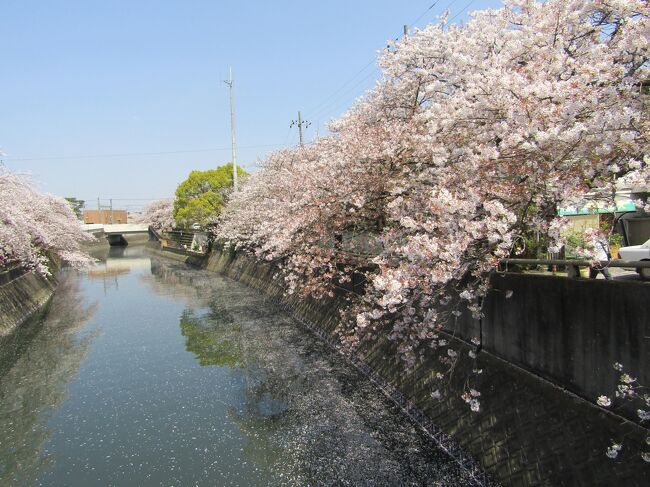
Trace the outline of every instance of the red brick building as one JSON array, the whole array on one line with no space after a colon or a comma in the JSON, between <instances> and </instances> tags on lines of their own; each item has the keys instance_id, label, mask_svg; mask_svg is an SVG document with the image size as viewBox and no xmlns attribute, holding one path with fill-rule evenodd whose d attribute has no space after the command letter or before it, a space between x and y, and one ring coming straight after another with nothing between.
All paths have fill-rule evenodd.
<instances>
[{"instance_id":1,"label":"red brick building","mask_svg":"<svg viewBox=\"0 0 650 487\"><path fill-rule=\"evenodd\" d=\"M83 219L85 224L123 224L127 223L127 210L117 210L104 209L100 210L83 210Z\"/></svg>"}]
</instances>

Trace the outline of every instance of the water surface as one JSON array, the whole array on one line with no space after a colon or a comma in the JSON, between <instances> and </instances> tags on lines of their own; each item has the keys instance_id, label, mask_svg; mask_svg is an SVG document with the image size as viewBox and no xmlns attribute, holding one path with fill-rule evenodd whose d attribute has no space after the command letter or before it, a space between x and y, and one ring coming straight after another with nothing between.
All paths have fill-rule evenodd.
<instances>
[{"instance_id":1,"label":"water surface","mask_svg":"<svg viewBox=\"0 0 650 487\"><path fill-rule=\"evenodd\" d=\"M149 256L143 248L130 247L111 253L105 261L87 273L64 271L56 294L46 314L0 344L0 486L250 486L315 485L389 486L406 485L455 486L470 485L458 467L366 379L286 314L267 303L261 294L229 279Z\"/></svg>"}]
</instances>

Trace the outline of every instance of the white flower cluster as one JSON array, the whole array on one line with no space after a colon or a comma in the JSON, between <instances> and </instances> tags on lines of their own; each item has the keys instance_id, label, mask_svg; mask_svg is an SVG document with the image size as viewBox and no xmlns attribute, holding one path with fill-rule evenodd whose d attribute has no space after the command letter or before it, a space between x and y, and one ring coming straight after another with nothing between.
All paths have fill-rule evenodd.
<instances>
[{"instance_id":1,"label":"white flower cluster","mask_svg":"<svg viewBox=\"0 0 650 487\"><path fill-rule=\"evenodd\" d=\"M478 390L471 389L463 393L461 397L470 407L471 411L476 412L480 412L480 402L477 398L481 396L481 394Z\"/></svg>"},{"instance_id":2,"label":"white flower cluster","mask_svg":"<svg viewBox=\"0 0 650 487\"><path fill-rule=\"evenodd\" d=\"M597 404L602 407L607 407L611 406L611 400L609 397L602 395L600 396L599 396L597 400Z\"/></svg>"},{"instance_id":3,"label":"white flower cluster","mask_svg":"<svg viewBox=\"0 0 650 487\"><path fill-rule=\"evenodd\" d=\"M173 216L174 202L172 199L164 199L162 200L156 200L148 204L144 209L138 219L138 222L148 224L157 230L162 231L168 231L175 227L175 221Z\"/></svg>"},{"instance_id":4,"label":"white flower cluster","mask_svg":"<svg viewBox=\"0 0 650 487\"><path fill-rule=\"evenodd\" d=\"M619 453L622 449L623 444L616 443L612 443L608 448L606 452L607 457L611 458L609 459L614 459L618 457Z\"/></svg>"},{"instance_id":5,"label":"white flower cluster","mask_svg":"<svg viewBox=\"0 0 650 487\"><path fill-rule=\"evenodd\" d=\"M614 370L618 372L623 372L619 377L619 383L615 392L616 398L629 401L642 401L646 408L650 408L650 395L646 394L642 396L636 391L643 388L637 383L637 379L624 372L624 366L618 362L613 363ZM617 458L623 444L614 443L606 450L606 455L611 459ZM650 421L650 410L638 408L636 412L640 422ZM595 402L602 407L609 407L613 404L610 397L604 395L600 395ZM650 461L650 452L641 451L641 456L644 461ZM647 445L650 445L650 436L647 436L645 441Z\"/></svg>"},{"instance_id":6,"label":"white flower cluster","mask_svg":"<svg viewBox=\"0 0 650 487\"><path fill-rule=\"evenodd\" d=\"M649 153L650 127L646 97L640 87L650 76L647 60L650 5L647 1L549 0L545 2L516 0L499 9L476 12L465 26L431 25L403 38L379 56L382 73L374 88L329 128L331 133L305 146L273 153L228 204L216 230L216 237L263 260L280 263L290 291L321 298L346 290L350 305L338 331L344 347L355 347L365 340L375 340L380 332L394 341L407 367L412 368L445 321L462 315L464 306L479 318L481 297L489 290L488 276L502 258L509 256L524 232L538 231L557 240L566 221L556 216L557 206L583 206L586 193L596 191L605 199L619 177L649 179L650 161L637 155ZM363 293L348 286L352 274L364 285ZM360 233L369 251L361 254L354 249ZM450 294L462 296L457 306L450 302Z\"/></svg>"},{"instance_id":7,"label":"white flower cluster","mask_svg":"<svg viewBox=\"0 0 650 487\"><path fill-rule=\"evenodd\" d=\"M48 254L58 257L73 266L84 267L93 261L80 247L81 242L94 240L94 237L83 230L69 203L62 198L41 192L35 189L26 177L15 174L0 166L0 267L9 264L16 264L33 269L44 275L49 274L48 263Z\"/></svg>"}]
</instances>

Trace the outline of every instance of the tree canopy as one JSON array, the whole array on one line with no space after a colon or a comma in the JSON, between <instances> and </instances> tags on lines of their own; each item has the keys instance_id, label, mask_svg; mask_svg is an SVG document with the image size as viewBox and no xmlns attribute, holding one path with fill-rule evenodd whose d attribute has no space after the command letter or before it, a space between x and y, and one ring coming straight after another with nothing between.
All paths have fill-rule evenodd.
<instances>
[{"instance_id":1,"label":"tree canopy","mask_svg":"<svg viewBox=\"0 0 650 487\"><path fill-rule=\"evenodd\" d=\"M81 249L81 242L95 240L92 236L83 230L69 202L61 198L38 191L27 177L10 172L0 166L0 267L9 263L16 263L45 275L49 274L48 263L49 256L55 256L74 266L82 267L94 261Z\"/></svg>"},{"instance_id":2,"label":"tree canopy","mask_svg":"<svg viewBox=\"0 0 650 487\"><path fill-rule=\"evenodd\" d=\"M173 208L174 203L172 199L162 199L153 201L146 205L141 214L136 220L140 223L145 223L160 231L169 231L174 227Z\"/></svg>"},{"instance_id":3,"label":"tree canopy","mask_svg":"<svg viewBox=\"0 0 650 487\"><path fill-rule=\"evenodd\" d=\"M557 207L583 207L589 197L613 203L617 184L640 185L650 179L648 97L641 88L650 77L649 62L650 5L646 1L609 2L590 0L508 0L503 9L474 12L466 26L450 25L445 18L394 43L380 54L381 80L340 119L330 124L330 134L306 146L275 152L231 200L215 233L225 242L278 264L290 291L319 297L336 293L354 272L365 275L366 288L364 296L349 294L350 305L338 328L342 346L352 348L381 336L389 336L410 368L430 349L446 350L451 371L458 353L438 332L469 306L477 318L489 286L489 276L501 259L511 254L527 231L538 231L559 246L565 220L557 215ZM349 236L360 229L377 244L375 255L363 256L346 246ZM477 397L467 395L472 411L481 408Z\"/></svg>"},{"instance_id":4,"label":"tree canopy","mask_svg":"<svg viewBox=\"0 0 650 487\"><path fill-rule=\"evenodd\" d=\"M85 201L78 199L74 197L65 197L65 199L71 206L75 214L79 220L83 220L83 209L85 206Z\"/></svg>"},{"instance_id":5,"label":"tree canopy","mask_svg":"<svg viewBox=\"0 0 650 487\"><path fill-rule=\"evenodd\" d=\"M196 170L191 172L186 180L179 184L176 190L173 213L174 218L179 225L190 225L197 223L204 225L215 219L221 212L232 191L233 181L233 167L231 162L215 169L200 171ZM238 166L238 178L249 176L247 172Z\"/></svg>"}]
</instances>

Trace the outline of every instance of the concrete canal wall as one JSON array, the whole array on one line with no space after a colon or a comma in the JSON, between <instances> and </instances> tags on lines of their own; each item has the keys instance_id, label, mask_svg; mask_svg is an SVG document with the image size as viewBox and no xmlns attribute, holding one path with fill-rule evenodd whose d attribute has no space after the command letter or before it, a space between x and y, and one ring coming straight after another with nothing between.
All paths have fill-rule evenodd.
<instances>
[{"instance_id":1,"label":"concrete canal wall","mask_svg":"<svg viewBox=\"0 0 650 487\"><path fill-rule=\"evenodd\" d=\"M449 339L461 356L450 378L441 383L435 379L436 372L445 370L440 361L447 350L427 351L425 359L410 373L405 372L391 344L382 340L362 350L351 360L359 364L387 390L400 399L408 412L435 435L442 438L449 435L485 469L491 477L504 485L525 486L650 486L650 465L641 458L648 429L634 420L634 410L605 411L592 402L600 393L612 396L618 376L611 366L614 361L623 363L631 374L648 384L648 351L650 286L634 283L575 281L553 277L507 274L494 277L494 289L484 302L485 317L478 322L466 314L447 327ZM244 254L217 250L208 259L207 268L258 289L293 312L295 317L332 341L342 301L319 302L285 295L282 281L275 278L277 270ZM469 386L481 392L481 411L474 414L460 396ZM470 337L481 337L483 347L475 362L468 357ZM610 460L604 455L613 440L624 444L618 459ZM431 396L434 389L440 392L440 400Z\"/></svg>"},{"instance_id":2,"label":"concrete canal wall","mask_svg":"<svg viewBox=\"0 0 650 487\"><path fill-rule=\"evenodd\" d=\"M33 271L27 271L21 268L0 270L0 337L11 334L16 328L43 309L50 299L56 287L56 281L54 277L47 278Z\"/></svg>"},{"instance_id":3,"label":"concrete canal wall","mask_svg":"<svg viewBox=\"0 0 650 487\"><path fill-rule=\"evenodd\" d=\"M602 394L610 395L615 390L620 374L611 367L616 362L624 365L626 371L644 385L650 385L650 285L635 281L618 281L570 279L541 275L519 274L496 274L492 280L492 292L487 298L483 307L485 316L482 321L482 343L486 350L513 364L520 366L582 397L592 400ZM477 329L481 324L463 315L464 323L459 325L459 329ZM617 411L633 420L637 419L636 408L624 407Z\"/></svg>"},{"instance_id":4,"label":"concrete canal wall","mask_svg":"<svg viewBox=\"0 0 650 487\"><path fill-rule=\"evenodd\" d=\"M169 247L162 249L159 243L154 241L151 241L146 244L149 252L167 259L173 260L187 264L193 267L205 267L207 260L206 256L201 256L196 253L190 252L180 249L171 248Z\"/></svg>"}]
</instances>

